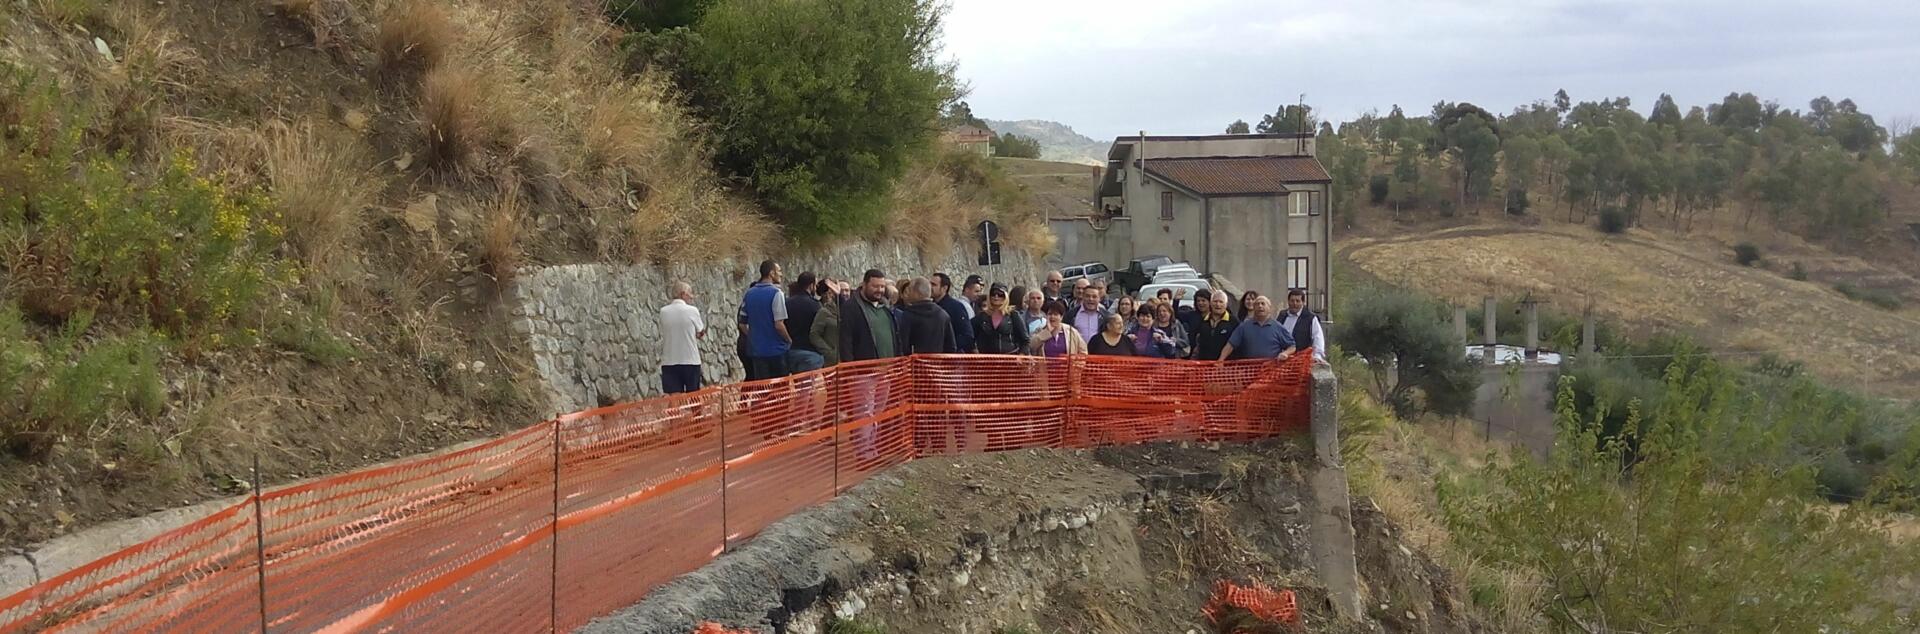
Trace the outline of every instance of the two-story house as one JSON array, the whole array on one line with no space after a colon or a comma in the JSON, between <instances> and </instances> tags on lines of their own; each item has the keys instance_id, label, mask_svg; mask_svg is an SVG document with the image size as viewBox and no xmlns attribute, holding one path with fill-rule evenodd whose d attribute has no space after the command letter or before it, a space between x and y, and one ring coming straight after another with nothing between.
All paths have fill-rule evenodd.
<instances>
[{"instance_id":1,"label":"two-story house","mask_svg":"<svg viewBox=\"0 0 1920 634\"><path fill-rule=\"evenodd\" d=\"M1328 214L1331 177L1314 156L1315 138L1310 134L1242 134L1232 135L1123 137L1115 140L1094 196L1095 209L1091 217L1055 220L1054 227L1062 236L1067 259L1101 260L1120 266L1132 258L1161 255L1188 262L1203 273L1221 275L1241 286L1280 298L1289 288L1306 290L1311 308L1325 314L1330 304L1330 223Z\"/></svg>"}]
</instances>

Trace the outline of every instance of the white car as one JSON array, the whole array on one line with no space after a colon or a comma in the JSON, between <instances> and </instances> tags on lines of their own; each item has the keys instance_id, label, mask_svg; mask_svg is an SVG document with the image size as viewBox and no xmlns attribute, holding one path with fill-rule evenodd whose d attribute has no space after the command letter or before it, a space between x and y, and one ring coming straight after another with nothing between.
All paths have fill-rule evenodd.
<instances>
[{"instance_id":1,"label":"white car","mask_svg":"<svg viewBox=\"0 0 1920 634\"><path fill-rule=\"evenodd\" d=\"M1137 299L1146 300L1155 297L1163 288L1172 290L1177 304L1182 305L1191 305L1198 291L1203 289L1212 291L1211 284L1203 280L1191 280L1189 281L1155 282L1142 288L1137 295Z\"/></svg>"},{"instance_id":2,"label":"white car","mask_svg":"<svg viewBox=\"0 0 1920 634\"><path fill-rule=\"evenodd\" d=\"M1205 279L1189 265L1183 264L1175 264L1161 267L1154 275L1153 282L1157 283L1183 281L1199 281Z\"/></svg>"}]
</instances>

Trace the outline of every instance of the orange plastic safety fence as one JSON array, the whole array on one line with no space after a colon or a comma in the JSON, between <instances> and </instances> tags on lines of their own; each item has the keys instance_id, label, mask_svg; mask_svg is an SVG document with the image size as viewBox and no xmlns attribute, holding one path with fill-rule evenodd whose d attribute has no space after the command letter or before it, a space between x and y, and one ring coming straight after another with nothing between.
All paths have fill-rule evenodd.
<instances>
[{"instance_id":1,"label":"orange plastic safety fence","mask_svg":"<svg viewBox=\"0 0 1920 634\"><path fill-rule=\"evenodd\" d=\"M599 615L635 602L662 583L709 562L725 549L800 509L830 498L881 470L921 456L1051 447L1088 447L1159 440L1234 440L1304 430L1308 425L1309 354L1283 362L1206 363L1106 357L1053 358L943 355L851 363L782 379L729 385L572 414L466 449L274 490L0 600L0 631L360 632L571 630Z\"/></svg>"},{"instance_id":2,"label":"orange plastic safety fence","mask_svg":"<svg viewBox=\"0 0 1920 634\"><path fill-rule=\"evenodd\" d=\"M716 623L709 622L705 622L695 629L693 634L754 634L751 630L745 629L728 629L723 626Z\"/></svg>"},{"instance_id":3,"label":"orange plastic safety fence","mask_svg":"<svg viewBox=\"0 0 1920 634\"><path fill-rule=\"evenodd\" d=\"M1240 608L1257 618L1270 623L1298 624L1299 617L1295 594L1290 590L1275 590L1257 581L1248 586L1241 586L1225 580L1217 580L1214 585L1214 592L1209 602L1203 609L1210 623L1218 626L1227 608Z\"/></svg>"}]
</instances>

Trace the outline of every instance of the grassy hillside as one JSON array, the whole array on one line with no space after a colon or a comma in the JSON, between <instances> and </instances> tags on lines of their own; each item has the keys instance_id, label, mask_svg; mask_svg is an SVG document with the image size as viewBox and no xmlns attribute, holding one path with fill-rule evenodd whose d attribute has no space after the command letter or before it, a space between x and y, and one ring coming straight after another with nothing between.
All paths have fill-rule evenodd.
<instances>
[{"instance_id":1,"label":"grassy hillside","mask_svg":"<svg viewBox=\"0 0 1920 634\"><path fill-rule=\"evenodd\" d=\"M1091 196L1100 174L1100 168L1083 164L1012 158L995 158L994 163L1002 168L1012 181L1026 188L1026 205L1042 210L1047 217L1063 217L1087 214L1092 208Z\"/></svg>"},{"instance_id":2,"label":"grassy hillside","mask_svg":"<svg viewBox=\"0 0 1920 634\"><path fill-rule=\"evenodd\" d=\"M0 545L30 543L88 524L408 455L527 424L539 415L529 357L507 330L502 292L523 267L582 262L696 262L758 258L785 245L780 227L736 185L714 173L707 126L687 112L665 80L633 64L597 3L514 0L199 0L163 3L102 0L31 0L0 5L0 327L0 495ZM1010 212L1009 184L990 165L936 149L914 157L892 184L888 221L851 239L897 238L938 248L980 219ZM1051 241L1033 225L1011 233L1020 247L1043 248Z\"/></svg>"},{"instance_id":3,"label":"grassy hillside","mask_svg":"<svg viewBox=\"0 0 1920 634\"><path fill-rule=\"evenodd\" d=\"M1532 227L1485 224L1446 229L1392 232L1346 240L1339 247L1351 264L1393 283L1426 291L1470 307L1487 294L1510 297L1528 294L1552 302L1554 310L1577 314L1590 303L1597 315L1644 335L1668 329L1693 335L1721 350L1756 353L1767 352L1798 361L1835 384L1903 398L1920 398L1920 314L1911 309L1889 310L1843 296L1833 285L1866 279L1903 296L1920 290L1920 283L1903 272L1803 244L1797 252L1773 256L1785 262L1803 262L1808 281L1792 280L1791 263L1775 263L1775 270L1735 264L1732 247L1706 238L1684 241L1644 231L1609 237L1583 227L1549 224Z\"/></svg>"}]
</instances>

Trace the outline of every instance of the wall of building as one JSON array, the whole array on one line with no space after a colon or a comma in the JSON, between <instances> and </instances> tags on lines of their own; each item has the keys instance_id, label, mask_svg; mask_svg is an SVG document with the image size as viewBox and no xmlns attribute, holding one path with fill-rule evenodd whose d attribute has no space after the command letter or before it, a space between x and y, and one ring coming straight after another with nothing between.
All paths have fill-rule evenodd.
<instances>
[{"instance_id":1,"label":"wall of building","mask_svg":"<svg viewBox=\"0 0 1920 634\"><path fill-rule=\"evenodd\" d=\"M672 281L690 282L710 331L700 345L706 382L740 381L745 375L734 348L738 333L734 319L744 290L756 277L758 261L685 266L619 265L595 264L558 266L521 271L509 292L515 330L527 339L535 371L547 393L550 414L577 411L602 404L655 396L660 393L658 310L669 301L667 295ZM992 282L1032 286L1044 279L1044 270L1028 254L1005 248L1001 265L978 267L976 249L966 248L923 260L919 248L898 244L846 244L827 250L775 256L790 280L806 270L832 278L856 281L865 270L878 267L895 278L945 271L958 282L968 274L979 273Z\"/></svg>"},{"instance_id":2,"label":"wall of building","mask_svg":"<svg viewBox=\"0 0 1920 634\"><path fill-rule=\"evenodd\" d=\"M1243 288L1267 294L1285 286L1285 254L1289 240L1288 229L1281 198L1269 196L1213 198L1210 202L1212 217L1212 254L1211 271L1230 278Z\"/></svg>"},{"instance_id":3,"label":"wall of building","mask_svg":"<svg viewBox=\"0 0 1920 634\"><path fill-rule=\"evenodd\" d=\"M1125 268L1126 262L1132 258L1163 255L1178 261L1198 263L1202 260L1204 245L1200 237L1205 234L1205 208L1203 200L1177 190L1160 181L1148 177L1129 180L1127 200L1131 202L1126 212L1132 220L1132 256L1118 260L1119 268ZM1173 216L1172 220L1163 220L1161 212L1161 193L1172 192Z\"/></svg>"},{"instance_id":4,"label":"wall of building","mask_svg":"<svg viewBox=\"0 0 1920 634\"><path fill-rule=\"evenodd\" d=\"M1106 220L1097 225L1087 217L1050 219L1049 224L1057 239L1055 253L1047 258L1047 267L1054 268L1087 262L1103 262L1111 266L1124 267L1126 262L1133 257L1133 223L1131 217L1119 217Z\"/></svg>"}]
</instances>

